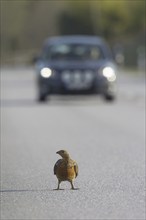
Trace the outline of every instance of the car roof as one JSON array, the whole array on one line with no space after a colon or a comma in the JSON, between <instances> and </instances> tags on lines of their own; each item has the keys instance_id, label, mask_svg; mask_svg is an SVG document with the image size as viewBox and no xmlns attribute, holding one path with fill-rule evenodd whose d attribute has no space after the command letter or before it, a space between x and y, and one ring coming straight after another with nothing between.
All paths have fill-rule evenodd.
<instances>
[{"instance_id":1,"label":"car roof","mask_svg":"<svg viewBox=\"0 0 146 220\"><path fill-rule=\"evenodd\" d=\"M46 38L45 45L45 46L53 44L68 43L78 43L93 44L103 44L104 40L100 37L95 36L83 35L71 35L67 36L61 36L51 37L47 39Z\"/></svg>"}]
</instances>

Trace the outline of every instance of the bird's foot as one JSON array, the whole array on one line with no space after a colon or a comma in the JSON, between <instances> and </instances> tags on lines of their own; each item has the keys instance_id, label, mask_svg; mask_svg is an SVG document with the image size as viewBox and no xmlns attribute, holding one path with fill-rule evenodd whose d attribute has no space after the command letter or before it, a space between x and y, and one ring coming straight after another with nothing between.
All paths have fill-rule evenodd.
<instances>
[{"instance_id":1,"label":"bird's foot","mask_svg":"<svg viewBox=\"0 0 146 220\"><path fill-rule=\"evenodd\" d=\"M63 190L65 189L55 188L57 189L52 189L55 190Z\"/></svg>"},{"instance_id":2,"label":"bird's foot","mask_svg":"<svg viewBox=\"0 0 146 220\"><path fill-rule=\"evenodd\" d=\"M79 188L71 188L71 190L79 190Z\"/></svg>"}]
</instances>

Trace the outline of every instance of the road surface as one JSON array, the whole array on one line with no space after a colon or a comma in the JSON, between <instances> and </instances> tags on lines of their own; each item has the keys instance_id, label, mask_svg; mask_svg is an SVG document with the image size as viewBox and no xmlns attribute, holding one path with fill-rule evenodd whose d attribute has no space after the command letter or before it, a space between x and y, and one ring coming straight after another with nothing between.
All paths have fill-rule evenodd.
<instances>
[{"instance_id":1,"label":"road surface","mask_svg":"<svg viewBox=\"0 0 146 220\"><path fill-rule=\"evenodd\" d=\"M145 178L145 129L144 125L145 113L145 91L144 87L145 83L143 75L135 75L119 73L118 82L117 101L113 103L107 103L99 97L93 96L52 96L47 103L40 103L36 102L35 74L32 68L3 68L1 71L1 158L1 219L25 219L29 220L42 219L109 219L113 220L126 219L130 220L135 219L140 220L145 218L145 196L144 192ZM79 175L75 181L75 187L80 188L76 191L70 190L70 184L66 182L60 183L63 190L57 191L53 190L57 187L57 180L53 173L53 166L60 156L55 153L61 149L67 149L70 153L71 157L78 162L79 168Z\"/></svg>"}]
</instances>

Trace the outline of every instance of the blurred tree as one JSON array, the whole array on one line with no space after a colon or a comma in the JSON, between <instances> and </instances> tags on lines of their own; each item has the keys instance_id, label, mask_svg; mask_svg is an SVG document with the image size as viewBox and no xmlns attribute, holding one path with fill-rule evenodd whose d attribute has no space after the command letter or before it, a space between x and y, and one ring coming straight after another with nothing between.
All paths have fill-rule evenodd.
<instances>
[{"instance_id":1,"label":"blurred tree","mask_svg":"<svg viewBox=\"0 0 146 220\"><path fill-rule=\"evenodd\" d=\"M77 1L79 2L73 1L69 1L68 3L68 7L66 11L61 12L58 18L58 26L61 34L67 34L65 35L76 34L94 34L93 25L92 27L92 22L90 14L90 10L89 3L88 1Z\"/></svg>"},{"instance_id":2,"label":"blurred tree","mask_svg":"<svg viewBox=\"0 0 146 220\"><path fill-rule=\"evenodd\" d=\"M127 13L130 13L130 15L129 14L128 19L126 27L126 32L130 32L130 33L134 34L138 32L144 32L145 28L146 12L146 1L144 0L136 1L138 0L133 0L132 2L128 1L127 4ZM133 12L131 13L129 12Z\"/></svg>"},{"instance_id":3,"label":"blurred tree","mask_svg":"<svg viewBox=\"0 0 146 220\"><path fill-rule=\"evenodd\" d=\"M1 43L2 47L1 50L4 55L7 51L16 50L23 50L36 48L40 47L44 39L50 36L59 34L57 26L57 16L61 9L65 7L65 1L44 1L36 0L38 1L30 0L5 0L1 2Z\"/></svg>"},{"instance_id":4,"label":"blurred tree","mask_svg":"<svg viewBox=\"0 0 146 220\"><path fill-rule=\"evenodd\" d=\"M9 50L16 50L19 48L21 39L21 32L23 31L23 27L25 23L25 16L26 12L25 8L28 3L27 1L17 2L19 1L2 1L1 4L1 38L2 48Z\"/></svg>"},{"instance_id":5,"label":"blurred tree","mask_svg":"<svg viewBox=\"0 0 146 220\"><path fill-rule=\"evenodd\" d=\"M42 41L46 38L53 35L57 35L58 33L58 29L56 23L57 22L56 18L58 11L58 6L61 7L58 3L58 5L56 8L55 5L53 1L33 1L29 6L28 15L25 27L26 37L31 40L29 40L27 45L25 46L28 47L33 47L31 48L37 47L37 48L41 46L42 45Z\"/></svg>"},{"instance_id":6,"label":"blurred tree","mask_svg":"<svg viewBox=\"0 0 146 220\"><path fill-rule=\"evenodd\" d=\"M96 1L97 0L80 1L68 1L68 11L61 12L59 19L59 27L61 34L81 34L83 33L88 34L101 35L105 37L105 38L109 40L117 38L121 38L126 37L130 35L136 34L144 30L145 12L145 0L116 0L103 0L105 1L100 0Z\"/></svg>"},{"instance_id":7,"label":"blurred tree","mask_svg":"<svg viewBox=\"0 0 146 220\"><path fill-rule=\"evenodd\" d=\"M111 45L117 42L126 42L126 47L128 42L135 41L136 37L140 43L140 46L143 46L145 41L145 8L146 10L145 0L69 0L35 0L3 0L1 3L1 31L0 35L1 39L1 55L20 50L31 50L40 48L45 38L55 35L70 34L87 34L104 36Z\"/></svg>"}]
</instances>

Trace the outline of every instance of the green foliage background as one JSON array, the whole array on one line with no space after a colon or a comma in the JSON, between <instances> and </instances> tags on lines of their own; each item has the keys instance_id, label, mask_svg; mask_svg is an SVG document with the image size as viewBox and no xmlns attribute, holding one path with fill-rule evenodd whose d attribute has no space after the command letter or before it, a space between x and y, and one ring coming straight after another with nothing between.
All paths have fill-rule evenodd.
<instances>
[{"instance_id":1,"label":"green foliage background","mask_svg":"<svg viewBox=\"0 0 146 220\"><path fill-rule=\"evenodd\" d=\"M145 47L145 20L146 0L34 0L1 0L1 35L0 33L1 41L1 53L2 57L6 57L10 54L18 52L20 53L38 50L42 45L42 43L47 37L57 35L83 34L94 35L99 35L105 38L109 43L112 46L119 43L125 48L125 54L129 60L128 63L134 64L136 57L134 59L133 52L135 51L135 55L138 47ZM130 56L133 57L130 61ZM126 51L127 47L129 51ZM134 46L135 50L133 51Z\"/></svg>"}]
</instances>

